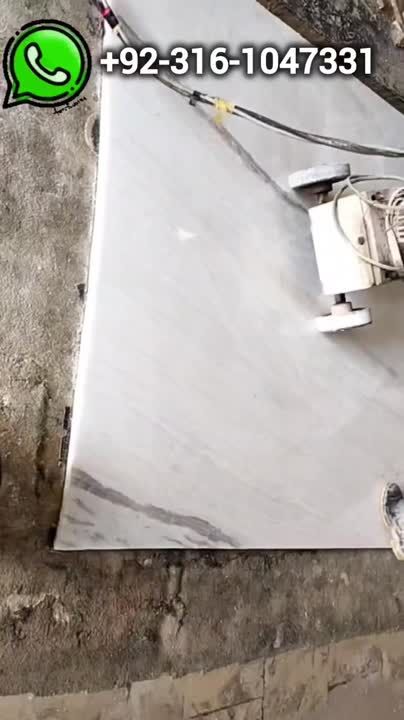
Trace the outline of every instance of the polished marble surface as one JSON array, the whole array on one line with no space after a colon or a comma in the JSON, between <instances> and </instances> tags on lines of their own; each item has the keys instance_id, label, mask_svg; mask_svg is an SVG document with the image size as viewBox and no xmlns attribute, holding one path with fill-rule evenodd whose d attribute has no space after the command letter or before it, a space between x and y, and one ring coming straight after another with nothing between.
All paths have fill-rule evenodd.
<instances>
[{"instance_id":1,"label":"polished marble surface","mask_svg":"<svg viewBox=\"0 0 404 720\"><path fill-rule=\"evenodd\" d=\"M401 479L404 411L404 287L401 282L362 294L362 300L373 308L374 325L338 336L320 336L313 327L313 318L330 304L321 294L306 212L287 190L287 174L322 161L350 161L355 172L404 174L404 161L363 158L285 138L233 117L225 119L226 134L215 128L210 110L195 109L152 79L121 78L116 74L103 79L100 164L88 298L79 365L64 502L56 543L57 549L171 547L224 547L289 548L378 547L388 544L379 512L379 493L385 481ZM404 118L357 81L316 76L300 78L256 76L248 79L238 70L225 78L205 77L189 83L305 129L374 143L403 144ZM251 0L188 0L135 2L116 0L116 4L146 39L164 47L179 41L190 44L291 44L300 37Z\"/></svg>"}]
</instances>

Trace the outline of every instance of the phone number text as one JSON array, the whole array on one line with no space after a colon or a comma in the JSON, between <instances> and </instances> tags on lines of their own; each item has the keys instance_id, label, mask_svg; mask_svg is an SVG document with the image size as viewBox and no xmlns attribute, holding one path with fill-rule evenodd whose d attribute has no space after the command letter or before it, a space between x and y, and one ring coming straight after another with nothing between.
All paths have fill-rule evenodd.
<instances>
[{"instance_id":1,"label":"phone number text","mask_svg":"<svg viewBox=\"0 0 404 720\"><path fill-rule=\"evenodd\" d=\"M325 75L371 75L373 62L372 48L368 47L357 48L353 47L292 47L282 50L272 46L263 48L249 47L240 48L239 57L232 56L228 48L224 46L212 48L198 47L174 47L163 57L157 48L148 46L143 48L125 47L118 54L109 49L100 61L102 68L109 73L117 71L124 75L158 75L161 71L168 70L179 76L188 74L203 75L210 72L216 75L224 75L233 69L242 69L247 76L261 73L265 75L274 75L281 71L293 75L311 75L315 70Z\"/></svg>"}]
</instances>

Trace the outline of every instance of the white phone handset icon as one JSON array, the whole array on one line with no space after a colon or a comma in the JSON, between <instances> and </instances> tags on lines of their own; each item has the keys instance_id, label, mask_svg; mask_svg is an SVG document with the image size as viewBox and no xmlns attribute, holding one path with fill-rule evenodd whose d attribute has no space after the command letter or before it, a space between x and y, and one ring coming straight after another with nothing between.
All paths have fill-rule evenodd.
<instances>
[{"instance_id":1,"label":"white phone handset icon","mask_svg":"<svg viewBox=\"0 0 404 720\"><path fill-rule=\"evenodd\" d=\"M25 52L27 61L33 71L42 79L49 83L57 85L64 85L70 80L70 74L61 68L51 71L42 66L41 60L42 54L37 44L33 43L27 47Z\"/></svg>"}]
</instances>

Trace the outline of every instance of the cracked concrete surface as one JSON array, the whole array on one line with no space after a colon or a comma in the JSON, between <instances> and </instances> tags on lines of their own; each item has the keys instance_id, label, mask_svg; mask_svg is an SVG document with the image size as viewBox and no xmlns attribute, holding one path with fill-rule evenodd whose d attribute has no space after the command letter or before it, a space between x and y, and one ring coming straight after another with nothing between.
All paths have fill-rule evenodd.
<instances>
[{"instance_id":1,"label":"cracked concrete surface","mask_svg":"<svg viewBox=\"0 0 404 720\"><path fill-rule=\"evenodd\" d=\"M164 673L176 676L258 658L272 658L280 652L302 646L319 647L355 635L404 628L404 581L401 565L387 552L296 553L196 552L148 553L142 552L66 553L17 549L2 553L0 563L2 578L0 597L0 696L31 692L41 695L103 690L124 686L129 682L154 678Z\"/></svg>"},{"instance_id":2,"label":"cracked concrete surface","mask_svg":"<svg viewBox=\"0 0 404 720\"><path fill-rule=\"evenodd\" d=\"M75 720L84 716L87 720L205 720L330 720L346 715L363 720L375 720L382 715L387 720L402 716L404 711L404 655L402 649L404 638L401 633L396 635L374 635L312 650L303 649L244 664L235 664L205 673L196 673L177 678L167 675L154 680L130 684L125 688L94 694L69 695L49 698L40 698L33 696L0 698L0 713L3 720L41 720L52 717Z\"/></svg>"},{"instance_id":3,"label":"cracked concrete surface","mask_svg":"<svg viewBox=\"0 0 404 720\"><path fill-rule=\"evenodd\" d=\"M35 108L26 105L0 111L0 158L2 173L0 188L0 207L2 234L0 248L1 291L0 296L0 448L1 467L0 488L0 538L28 538L44 535L57 520L61 496L62 474L58 462L65 406L72 404L72 385L83 305L79 287L86 279L96 166L96 155L86 139L86 123L98 109L98 80L95 72L84 92L86 100L69 112L55 115L52 109ZM9 37L25 23L46 16L68 21L80 29L94 51L100 42L100 28L88 2L75 1L66 3L51 0L41 2L0 0L0 45L2 49ZM5 80L1 74L0 97L5 94Z\"/></svg>"},{"instance_id":4,"label":"cracked concrete surface","mask_svg":"<svg viewBox=\"0 0 404 720\"><path fill-rule=\"evenodd\" d=\"M168 673L173 676L259 658L269 658L284 650L306 645L321 646L349 636L404 628L404 578L401 565L387 552L284 552L58 553L49 550L49 531L57 522L64 474L59 466L60 443L66 431L65 407L71 405L91 232L96 163L98 92L96 77L85 91L87 101L63 115L24 106L0 113L0 155L2 163L0 269L0 576L0 696L33 693L38 696L86 691L95 692ZM87 0L0 1L0 46L24 23L42 16L65 19L81 29L95 52L100 44L100 30ZM257 698L238 704L232 720L255 720ZM212 709L215 720L230 720L230 710ZM115 705L127 708L125 691ZM36 717L49 717L44 708ZM120 718L112 713L101 720Z\"/></svg>"}]
</instances>

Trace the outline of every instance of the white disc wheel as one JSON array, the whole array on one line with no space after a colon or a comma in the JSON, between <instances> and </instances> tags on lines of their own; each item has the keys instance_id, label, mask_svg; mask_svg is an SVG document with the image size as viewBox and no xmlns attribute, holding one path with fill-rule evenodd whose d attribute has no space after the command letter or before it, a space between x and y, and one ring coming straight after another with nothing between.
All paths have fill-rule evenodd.
<instances>
[{"instance_id":1,"label":"white disc wheel","mask_svg":"<svg viewBox=\"0 0 404 720\"><path fill-rule=\"evenodd\" d=\"M316 325L318 330L323 333L332 333L344 331L369 325L372 321L371 313L369 308L364 308L352 309L351 303L339 303L333 306L329 315L316 317Z\"/></svg>"}]
</instances>

